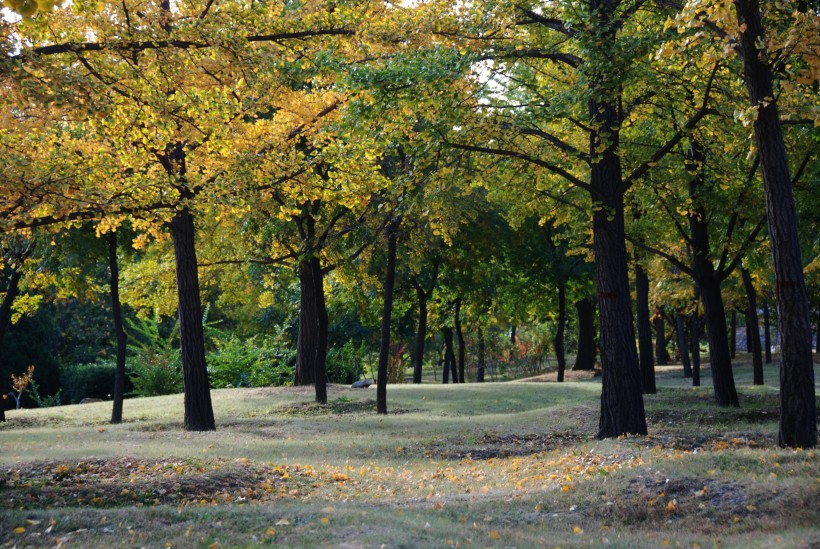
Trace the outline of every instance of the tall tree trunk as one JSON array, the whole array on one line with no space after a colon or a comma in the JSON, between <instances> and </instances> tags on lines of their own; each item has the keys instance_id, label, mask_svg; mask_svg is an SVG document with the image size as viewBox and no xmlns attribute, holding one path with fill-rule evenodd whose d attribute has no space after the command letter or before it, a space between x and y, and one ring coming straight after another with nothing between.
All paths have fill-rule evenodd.
<instances>
[{"instance_id":1,"label":"tall tree trunk","mask_svg":"<svg viewBox=\"0 0 820 549\"><path fill-rule=\"evenodd\" d=\"M644 394L656 394L655 372L653 356L651 321L649 311L649 284L648 275L639 262L638 254L636 252L635 265L636 311L638 330L639 362L642 375L642 388Z\"/></svg>"},{"instance_id":2,"label":"tall tree trunk","mask_svg":"<svg viewBox=\"0 0 820 549\"><path fill-rule=\"evenodd\" d=\"M461 298L457 298L454 305L454 320L455 330L459 346L458 359L458 383L465 383L465 371L466 349L466 345L463 333L460 316L461 308Z\"/></svg>"},{"instance_id":3,"label":"tall tree trunk","mask_svg":"<svg viewBox=\"0 0 820 549\"><path fill-rule=\"evenodd\" d=\"M655 334L655 356L657 365L667 365L669 362L669 355L667 349L667 342L665 328L665 315L664 310L660 308L656 310L652 320L653 322Z\"/></svg>"},{"instance_id":4,"label":"tall tree trunk","mask_svg":"<svg viewBox=\"0 0 820 549\"><path fill-rule=\"evenodd\" d=\"M178 306L185 400L185 414L184 421L185 429L191 431L215 430L215 422L209 389L209 384L205 356L203 320L197 265L195 242L195 229L193 215L186 207L177 211L171 221L170 225L175 256L175 265L178 296Z\"/></svg>"},{"instance_id":5,"label":"tall tree trunk","mask_svg":"<svg viewBox=\"0 0 820 549\"><path fill-rule=\"evenodd\" d=\"M390 341L390 335L395 279L398 230L401 219L397 218L390 223L386 232L388 248L385 278L383 289L383 312L381 326L381 336L378 366L377 391L377 414L387 414L386 388L387 384Z\"/></svg>"},{"instance_id":6,"label":"tall tree trunk","mask_svg":"<svg viewBox=\"0 0 820 549\"><path fill-rule=\"evenodd\" d=\"M732 359L736 358L737 326L737 310L733 307L731 311L730 324L729 336L730 352L730 356Z\"/></svg>"},{"instance_id":7,"label":"tall tree trunk","mask_svg":"<svg viewBox=\"0 0 820 549\"><path fill-rule=\"evenodd\" d=\"M751 341L753 364L753 385L764 385L764 377L761 346L760 341L759 323L757 311L756 291L754 287L751 275L747 269L743 268L741 271L742 280L747 294L748 308L747 315L749 319L749 330L747 330L747 341Z\"/></svg>"},{"instance_id":8,"label":"tall tree trunk","mask_svg":"<svg viewBox=\"0 0 820 549\"><path fill-rule=\"evenodd\" d=\"M630 434L647 434L647 429L642 395L641 376L638 360L632 316L625 237L623 197L619 188L621 184L620 160L613 148L608 148L598 161L592 164L592 187L598 191L595 197L602 205L593 213L593 244L600 315L600 347L603 377L598 438L607 438ZM608 120L602 127L609 128L618 126L615 104L600 104L592 100L591 113L593 120L604 114Z\"/></svg>"},{"instance_id":9,"label":"tall tree trunk","mask_svg":"<svg viewBox=\"0 0 820 549\"><path fill-rule=\"evenodd\" d=\"M680 354L683 368L683 374L685 378L692 377L693 374L689 357L689 350L686 337L683 314L679 309L676 315L676 326L678 350Z\"/></svg>"},{"instance_id":10,"label":"tall tree trunk","mask_svg":"<svg viewBox=\"0 0 820 549\"><path fill-rule=\"evenodd\" d=\"M575 307L577 315L578 329L578 339L576 359L575 363L572 369L575 371L583 370L588 371L594 370L596 356L595 341L594 304L590 298L585 298L575 302Z\"/></svg>"},{"instance_id":11,"label":"tall tree trunk","mask_svg":"<svg viewBox=\"0 0 820 549\"><path fill-rule=\"evenodd\" d=\"M113 403L111 423L116 424L122 422L124 394L125 389L127 337L123 327L123 321L119 290L119 273L117 252L118 248L117 235L116 231L111 231L108 235L110 282L110 294L115 337L117 343L115 376L113 392Z\"/></svg>"},{"instance_id":12,"label":"tall tree trunk","mask_svg":"<svg viewBox=\"0 0 820 549\"><path fill-rule=\"evenodd\" d=\"M313 270L310 259L305 259L300 262L298 269L298 274L300 282L300 302L299 325L294 385L299 386L314 384L316 380L316 361L319 336L319 322L317 316L318 308L317 304L318 298L316 291L317 287L313 279Z\"/></svg>"},{"instance_id":13,"label":"tall tree trunk","mask_svg":"<svg viewBox=\"0 0 820 549\"><path fill-rule=\"evenodd\" d=\"M740 34L740 45L743 55L745 77L751 105L759 110L754 124L763 178L768 224L776 282L778 322L781 341L779 446L814 447L817 443L817 427L815 389L808 302L799 242L796 212L787 156L770 68L763 60L767 57L759 49L758 44L766 44L758 0L735 0L738 22L747 30Z\"/></svg>"},{"instance_id":14,"label":"tall tree trunk","mask_svg":"<svg viewBox=\"0 0 820 549\"><path fill-rule=\"evenodd\" d=\"M476 382L481 383L485 381L486 348L484 332L480 325L477 330L478 341L476 378Z\"/></svg>"},{"instance_id":15,"label":"tall tree trunk","mask_svg":"<svg viewBox=\"0 0 820 549\"><path fill-rule=\"evenodd\" d=\"M763 303L764 325L764 346L765 360L766 364L772 364L771 341L770 320L769 299L764 299Z\"/></svg>"},{"instance_id":16,"label":"tall tree trunk","mask_svg":"<svg viewBox=\"0 0 820 549\"><path fill-rule=\"evenodd\" d=\"M564 341L564 336L566 321L566 282L562 280L558 282L558 314L556 332L553 341L556 356L558 364L557 381L564 382L566 363Z\"/></svg>"},{"instance_id":17,"label":"tall tree trunk","mask_svg":"<svg viewBox=\"0 0 820 549\"><path fill-rule=\"evenodd\" d=\"M421 383L427 327L427 319L428 315L427 302L427 295L420 283L414 280L413 284L415 288L418 301L418 320L413 357L413 384Z\"/></svg>"},{"instance_id":18,"label":"tall tree trunk","mask_svg":"<svg viewBox=\"0 0 820 549\"><path fill-rule=\"evenodd\" d=\"M311 261L316 300L317 335L314 368L315 401L321 404L327 404L327 385L326 364L328 340L328 331L329 323L323 284L323 274L319 257L314 257Z\"/></svg>"}]
</instances>

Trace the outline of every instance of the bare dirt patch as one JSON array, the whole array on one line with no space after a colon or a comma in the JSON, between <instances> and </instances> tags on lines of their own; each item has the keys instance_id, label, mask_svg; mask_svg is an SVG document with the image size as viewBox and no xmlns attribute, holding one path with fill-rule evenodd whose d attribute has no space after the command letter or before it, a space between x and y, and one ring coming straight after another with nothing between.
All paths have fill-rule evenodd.
<instances>
[{"instance_id":1,"label":"bare dirt patch","mask_svg":"<svg viewBox=\"0 0 820 549\"><path fill-rule=\"evenodd\" d=\"M477 442L471 442L464 440L453 442L448 441L436 442L425 446L425 454L447 459L461 459L484 460L508 457L526 456L576 445L586 439L578 433L555 433L553 434L484 434Z\"/></svg>"}]
</instances>

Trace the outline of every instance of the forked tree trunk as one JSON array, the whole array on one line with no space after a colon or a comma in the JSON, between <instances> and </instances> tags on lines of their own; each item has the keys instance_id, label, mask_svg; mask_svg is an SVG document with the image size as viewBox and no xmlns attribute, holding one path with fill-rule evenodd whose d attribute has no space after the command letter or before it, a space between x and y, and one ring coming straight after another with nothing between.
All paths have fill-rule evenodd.
<instances>
[{"instance_id":1,"label":"forked tree trunk","mask_svg":"<svg viewBox=\"0 0 820 549\"><path fill-rule=\"evenodd\" d=\"M587 297L574 303L577 315L578 331L578 344L575 364L572 369L575 371L589 371L594 370L596 356L595 339L594 305L592 300Z\"/></svg>"},{"instance_id":2,"label":"forked tree trunk","mask_svg":"<svg viewBox=\"0 0 820 549\"><path fill-rule=\"evenodd\" d=\"M751 105L758 109L754 125L763 177L768 224L776 282L778 320L781 342L779 446L814 447L817 443L817 420L813 363L807 289L805 283L798 235L796 211L785 146L770 68L763 60L767 58L757 45L766 44L758 0L735 0L738 22L746 30L740 34L740 46L743 53L744 73Z\"/></svg>"},{"instance_id":3,"label":"forked tree trunk","mask_svg":"<svg viewBox=\"0 0 820 549\"><path fill-rule=\"evenodd\" d=\"M747 315L749 319L748 323L749 327L747 331L747 341L751 342L753 365L753 385L764 385L764 377L761 346L760 341L759 322L757 314L757 308L756 293L751 276L748 270L744 268L741 271L742 280L747 294L748 308Z\"/></svg>"},{"instance_id":4,"label":"forked tree trunk","mask_svg":"<svg viewBox=\"0 0 820 549\"><path fill-rule=\"evenodd\" d=\"M388 366L390 343L390 335L395 279L398 230L401 219L396 219L390 223L387 229L387 238L388 248L385 278L383 289L383 312L381 326L381 336L378 366L377 391L377 414L387 414L387 408L386 390L388 374Z\"/></svg>"},{"instance_id":5,"label":"forked tree trunk","mask_svg":"<svg viewBox=\"0 0 820 549\"><path fill-rule=\"evenodd\" d=\"M122 307L120 302L119 287L119 273L117 252L118 248L116 231L111 231L108 235L109 266L110 276L110 295L112 307L112 313L115 336L117 344L115 377L113 391L113 403L111 423L116 424L122 422L124 394L125 389L127 337L123 327Z\"/></svg>"},{"instance_id":6,"label":"forked tree trunk","mask_svg":"<svg viewBox=\"0 0 820 549\"><path fill-rule=\"evenodd\" d=\"M640 264L636 252L635 267L636 311L638 330L639 361L642 378L642 388L644 394L656 394L655 372L653 355L651 321L649 311L649 280L646 272Z\"/></svg>"},{"instance_id":7,"label":"forked tree trunk","mask_svg":"<svg viewBox=\"0 0 820 549\"><path fill-rule=\"evenodd\" d=\"M684 377L688 378L693 376L692 369L689 357L689 350L686 338L684 320L682 312L679 309L676 315L676 326L678 350L680 354Z\"/></svg>"},{"instance_id":8,"label":"forked tree trunk","mask_svg":"<svg viewBox=\"0 0 820 549\"><path fill-rule=\"evenodd\" d=\"M461 306L461 297L455 300L454 315L454 325L459 347L458 358L458 383L465 383L465 369L466 349L466 345L463 333L460 316Z\"/></svg>"},{"instance_id":9,"label":"forked tree trunk","mask_svg":"<svg viewBox=\"0 0 820 549\"><path fill-rule=\"evenodd\" d=\"M175 266L178 297L178 311L185 397L185 407L184 421L185 429L191 431L215 430L215 422L209 389L208 373L206 368L202 311L195 245L195 229L193 215L186 207L176 212L170 224L175 257Z\"/></svg>"},{"instance_id":10,"label":"forked tree trunk","mask_svg":"<svg viewBox=\"0 0 820 549\"><path fill-rule=\"evenodd\" d=\"M566 363L564 341L564 336L566 321L566 283L563 281L558 281L558 313L556 331L553 341L558 366L557 381L564 382Z\"/></svg>"},{"instance_id":11,"label":"forked tree trunk","mask_svg":"<svg viewBox=\"0 0 820 549\"><path fill-rule=\"evenodd\" d=\"M486 349L486 346L483 329L479 326L477 330L478 342L477 355L476 382L481 383L485 382Z\"/></svg>"}]
</instances>

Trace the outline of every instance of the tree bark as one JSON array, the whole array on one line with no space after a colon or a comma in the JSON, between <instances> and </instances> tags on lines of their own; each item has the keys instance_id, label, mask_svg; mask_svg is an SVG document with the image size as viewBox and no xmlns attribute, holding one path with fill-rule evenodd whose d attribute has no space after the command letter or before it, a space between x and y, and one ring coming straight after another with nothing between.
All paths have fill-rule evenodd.
<instances>
[{"instance_id":1,"label":"tree bark","mask_svg":"<svg viewBox=\"0 0 820 549\"><path fill-rule=\"evenodd\" d=\"M175 265L178 296L178 306L185 400L185 414L184 421L185 429L191 431L200 431L215 430L215 423L209 389L209 384L205 356L202 310L199 285L195 244L195 227L192 213L185 207L176 212L170 224L175 256Z\"/></svg>"},{"instance_id":2,"label":"tree bark","mask_svg":"<svg viewBox=\"0 0 820 549\"><path fill-rule=\"evenodd\" d=\"M655 372L653 356L651 321L649 311L649 282L647 273L640 264L636 252L635 265L636 311L638 330L639 362L642 375L642 388L644 394L656 394Z\"/></svg>"},{"instance_id":3,"label":"tree bark","mask_svg":"<svg viewBox=\"0 0 820 549\"><path fill-rule=\"evenodd\" d=\"M743 268L741 271L742 280L747 294L748 308L747 316L748 320L747 341L751 341L751 349L753 361L753 385L764 385L764 377L762 355L760 340L759 322L757 312L756 291L754 287L751 275L747 269Z\"/></svg>"},{"instance_id":4,"label":"tree bark","mask_svg":"<svg viewBox=\"0 0 820 549\"><path fill-rule=\"evenodd\" d=\"M297 351L294 384L297 386L310 385L316 382L316 361L319 336L319 322L317 316L318 308L316 291L317 287L313 280L313 270L310 259L305 259L300 262L298 269L298 274L300 282L300 299L299 330L297 342Z\"/></svg>"},{"instance_id":5,"label":"tree bark","mask_svg":"<svg viewBox=\"0 0 820 549\"><path fill-rule=\"evenodd\" d=\"M584 298L575 303L578 326L578 344L576 357L576 361L572 369L575 371L583 370L588 371L594 370L596 354L595 345L595 336L594 305L592 300L588 298Z\"/></svg>"},{"instance_id":6,"label":"tree bark","mask_svg":"<svg viewBox=\"0 0 820 549\"><path fill-rule=\"evenodd\" d=\"M458 383L465 383L465 371L466 349L466 345L463 333L460 316L461 306L461 298L456 298L454 306L454 320L455 330L459 346L458 359Z\"/></svg>"},{"instance_id":7,"label":"tree bark","mask_svg":"<svg viewBox=\"0 0 820 549\"><path fill-rule=\"evenodd\" d=\"M479 326L477 330L478 340L476 378L476 382L481 383L485 382L486 349L486 346L483 329Z\"/></svg>"},{"instance_id":8,"label":"tree bark","mask_svg":"<svg viewBox=\"0 0 820 549\"><path fill-rule=\"evenodd\" d=\"M653 318L653 322L655 334L655 356L657 365L667 365L669 362L669 355L667 349L667 342L665 330L665 314L663 309L656 310Z\"/></svg>"},{"instance_id":9,"label":"tree bark","mask_svg":"<svg viewBox=\"0 0 820 549\"><path fill-rule=\"evenodd\" d=\"M388 225L386 233L388 248L385 278L383 289L383 312L381 326L381 336L378 366L377 391L377 414L387 414L386 390L388 373L388 366L390 343L390 333L394 292L397 248L398 230L401 219L395 219Z\"/></svg>"},{"instance_id":10,"label":"tree bark","mask_svg":"<svg viewBox=\"0 0 820 549\"><path fill-rule=\"evenodd\" d=\"M768 224L776 282L778 322L781 336L780 417L778 444L785 447L814 447L817 443L817 424L814 376L808 301L798 236L796 211L786 151L775 94L773 90L771 69L765 62L765 51L761 52L757 45L766 43L758 0L735 0L738 23L745 28L739 39L744 65L744 74L751 105L759 110L754 125L763 177Z\"/></svg>"},{"instance_id":11,"label":"tree bark","mask_svg":"<svg viewBox=\"0 0 820 549\"><path fill-rule=\"evenodd\" d=\"M630 434L647 434L647 429L642 394L641 377L635 341L628 276L628 266L625 242L624 207L621 186L620 157L616 154L617 144L617 139L614 145L608 148L591 167L592 186L596 193L593 198L601 202L593 215L593 244L599 305L601 362L603 374L598 438L607 438ZM601 128L618 127L615 104L593 102L590 106L590 114L599 124Z\"/></svg>"},{"instance_id":12,"label":"tree bark","mask_svg":"<svg viewBox=\"0 0 820 549\"><path fill-rule=\"evenodd\" d=\"M112 307L112 314L115 336L117 344L115 377L113 391L113 402L111 424L117 424L122 422L123 407L126 373L125 368L126 364L127 336L123 326L122 310L119 292L119 273L117 252L118 248L117 235L116 231L110 231L108 235L110 282L110 295Z\"/></svg>"},{"instance_id":13,"label":"tree bark","mask_svg":"<svg viewBox=\"0 0 820 549\"><path fill-rule=\"evenodd\" d=\"M683 314L679 309L676 315L676 326L678 350L680 354L684 378L691 377L693 376L692 369L689 357L689 350L686 337Z\"/></svg>"},{"instance_id":14,"label":"tree bark","mask_svg":"<svg viewBox=\"0 0 820 549\"><path fill-rule=\"evenodd\" d=\"M558 366L557 377L558 382L564 382L566 363L564 341L564 336L566 321L566 282L562 280L558 282L558 313L556 331L553 341Z\"/></svg>"},{"instance_id":15,"label":"tree bark","mask_svg":"<svg viewBox=\"0 0 820 549\"><path fill-rule=\"evenodd\" d=\"M418 301L418 323L416 332L415 345L413 356L413 384L421 383L427 327L428 314L427 301L427 295L420 283L414 280L413 284L415 288Z\"/></svg>"}]
</instances>

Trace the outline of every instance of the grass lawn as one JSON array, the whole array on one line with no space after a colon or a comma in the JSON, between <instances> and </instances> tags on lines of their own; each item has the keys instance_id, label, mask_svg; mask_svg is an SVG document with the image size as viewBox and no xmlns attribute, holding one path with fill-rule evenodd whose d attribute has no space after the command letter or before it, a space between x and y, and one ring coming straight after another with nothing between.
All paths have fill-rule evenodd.
<instances>
[{"instance_id":1,"label":"grass lawn","mask_svg":"<svg viewBox=\"0 0 820 549\"><path fill-rule=\"evenodd\" d=\"M456 385L399 385L388 387L388 416L375 415L375 389L329 388L329 406L312 405L312 388L225 389L212 392L218 431L192 434L182 429L182 395L126 400L123 425L109 425L110 402L7 412L8 421L0 426L0 546L147 547L569 547L820 547L820 464L815 451L777 449L777 369L766 366L767 387L752 387L749 361L741 359L735 369L742 407L726 409L714 405L707 369L700 388L691 388L674 366L658 372L658 394L645 398L651 436L596 441L600 378L562 383L517 382Z\"/></svg>"}]
</instances>

